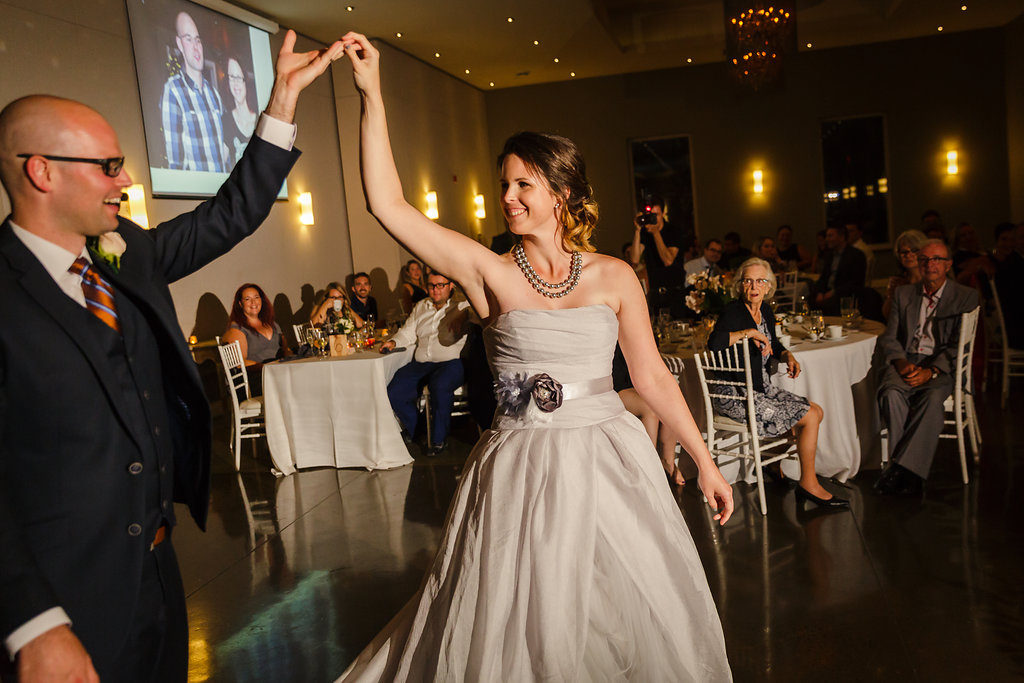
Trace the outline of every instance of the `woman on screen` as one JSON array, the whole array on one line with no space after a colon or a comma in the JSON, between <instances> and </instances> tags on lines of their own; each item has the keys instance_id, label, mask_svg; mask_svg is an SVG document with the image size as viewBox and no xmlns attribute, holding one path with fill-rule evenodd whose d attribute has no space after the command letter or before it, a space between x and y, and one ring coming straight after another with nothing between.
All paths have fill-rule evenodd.
<instances>
[{"instance_id":1,"label":"woman on screen","mask_svg":"<svg viewBox=\"0 0 1024 683\"><path fill-rule=\"evenodd\" d=\"M238 59L230 57L228 61L227 70L228 90L232 104L232 108L224 117L224 139L229 149L228 157L231 167L240 158L254 131L257 120L256 107L251 104L249 94L252 90L247 82L247 78Z\"/></svg>"}]
</instances>

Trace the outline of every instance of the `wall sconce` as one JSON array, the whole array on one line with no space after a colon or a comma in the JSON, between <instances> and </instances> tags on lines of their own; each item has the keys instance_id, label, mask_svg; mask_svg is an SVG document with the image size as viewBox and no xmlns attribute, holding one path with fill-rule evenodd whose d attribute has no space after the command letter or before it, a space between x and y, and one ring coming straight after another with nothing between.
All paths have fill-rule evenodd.
<instances>
[{"instance_id":1,"label":"wall sconce","mask_svg":"<svg viewBox=\"0 0 1024 683\"><path fill-rule=\"evenodd\" d=\"M128 196L128 211L131 220L140 226L147 229L149 228L148 216L145 201L145 196L144 187L140 184L134 184L125 189Z\"/></svg>"},{"instance_id":2,"label":"wall sconce","mask_svg":"<svg viewBox=\"0 0 1024 683\"><path fill-rule=\"evenodd\" d=\"M954 175L958 174L958 154L957 150L949 150L946 154L947 165L946 172L949 175Z\"/></svg>"},{"instance_id":3,"label":"wall sconce","mask_svg":"<svg viewBox=\"0 0 1024 683\"><path fill-rule=\"evenodd\" d=\"M432 220L437 220L439 217L438 205L437 200L437 195L436 191L429 191L425 194L427 209L426 207L425 215Z\"/></svg>"},{"instance_id":4,"label":"wall sconce","mask_svg":"<svg viewBox=\"0 0 1024 683\"><path fill-rule=\"evenodd\" d=\"M886 194L888 190L887 185L887 178L878 178L878 192L881 194Z\"/></svg>"},{"instance_id":5,"label":"wall sconce","mask_svg":"<svg viewBox=\"0 0 1024 683\"><path fill-rule=\"evenodd\" d=\"M761 169L757 169L753 171L753 191L755 194L759 194L763 193L763 173Z\"/></svg>"},{"instance_id":6,"label":"wall sconce","mask_svg":"<svg viewBox=\"0 0 1024 683\"><path fill-rule=\"evenodd\" d=\"M486 218L486 214L484 204L484 196L481 194L476 194L474 198L475 214L477 219L482 219Z\"/></svg>"},{"instance_id":7,"label":"wall sconce","mask_svg":"<svg viewBox=\"0 0 1024 683\"><path fill-rule=\"evenodd\" d=\"M309 226L314 224L314 218L311 193L309 192L304 192L299 194L298 198L300 210L300 223L303 225Z\"/></svg>"}]
</instances>

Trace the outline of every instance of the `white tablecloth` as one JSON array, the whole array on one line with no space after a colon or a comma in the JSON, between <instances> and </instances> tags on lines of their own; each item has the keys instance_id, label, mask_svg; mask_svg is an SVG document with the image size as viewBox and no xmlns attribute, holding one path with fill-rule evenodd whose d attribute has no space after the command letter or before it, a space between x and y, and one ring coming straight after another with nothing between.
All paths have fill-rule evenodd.
<instances>
[{"instance_id":1,"label":"white tablecloth","mask_svg":"<svg viewBox=\"0 0 1024 683\"><path fill-rule=\"evenodd\" d=\"M842 340L814 343L800 340L803 336L802 327L794 326L791 330L794 341L790 348L801 365L801 375L794 380L783 374L774 375L773 382L779 387L809 399L823 408L824 418L819 432L816 468L818 474L844 481L858 473L862 460L862 444L877 441L873 386L866 383L877 338L885 329L880 323L865 322L860 331L853 331ZM681 348L675 352L663 355L671 370L679 375L681 389L699 427L705 429L704 401L694 363L692 349ZM782 469L788 477L799 478L798 463L786 461ZM737 469L733 471L722 470L729 481L747 477Z\"/></svg>"},{"instance_id":2,"label":"white tablecloth","mask_svg":"<svg viewBox=\"0 0 1024 683\"><path fill-rule=\"evenodd\" d=\"M265 365L263 372L267 440L275 467L286 476L297 468L320 467L361 467L370 470L396 468L412 462L387 396L387 385L399 367L411 360L412 350L384 355L367 350L347 357L320 359L315 358Z\"/></svg>"}]
</instances>

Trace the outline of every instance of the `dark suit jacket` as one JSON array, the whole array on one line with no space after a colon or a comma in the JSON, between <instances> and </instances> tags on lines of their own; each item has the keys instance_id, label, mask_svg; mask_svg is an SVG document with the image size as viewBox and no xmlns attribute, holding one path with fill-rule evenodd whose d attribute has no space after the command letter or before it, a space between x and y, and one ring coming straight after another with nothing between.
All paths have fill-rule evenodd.
<instances>
[{"instance_id":1,"label":"dark suit jacket","mask_svg":"<svg viewBox=\"0 0 1024 683\"><path fill-rule=\"evenodd\" d=\"M834 287L836 298L854 296L860 293L864 286L867 264L865 254L860 250L848 244L840 254L836 275ZM824 261L822 274L815 284L814 291L822 293L829 291L828 283L832 272L832 256L830 252Z\"/></svg>"},{"instance_id":2,"label":"dark suit jacket","mask_svg":"<svg viewBox=\"0 0 1024 683\"><path fill-rule=\"evenodd\" d=\"M959 335L961 315L974 309L979 305L978 291L948 279L936 309L933 330L935 345L933 353L917 364L929 367L934 367L947 376L952 372L956 357ZM878 344L883 359L887 365L896 360L907 358L909 346L915 335L919 321L923 286L919 283L900 286L895 291L885 333L880 338Z\"/></svg>"},{"instance_id":3,"label":"dark suit jacket","mask_svg":"<svg viewBox=\"0 0 1024 683\"><path fill-rule=\"evenodd\" d=\"M708 341L708 349L714 351L723 350L728 347L729 333L758 327L748 309L739 299L727 305L718 319ZM762 372L763 362L760 349L753 340L748 340L752 379L755 391L764 392ZM768 303L763 303L760 311L763 320L767 321L772 352L771 356L780 360L786 349L777 338L775 332L775 317Z\"/></svg>"},{"instance_id":4,"label":"dark suit jacket","mask_svg":"<svg viewBox=\"0 0 1024 683\"><path fill-rule=\"evenodd\" d=\"M96 339L71 323L82 320L82 308L65 294L5 222L0 228L0 369L0 637L5 638L24 623L52 607L63 607L94 661L112 658L122 647L138 593L142 564L151 539L126 533L130 523L146 518L144 477L130 475L128 467L140 451L139 440L150 437L131 427L123 408L124 389L113 381L110 360ZM257 228L269 212L279 188L298 155L255 138L217 195L192 211L147 231L122 219L117 230L128 243L117 274L94 256L94 261L119 294L138 308L156 338L161 368L149 369L162 379L174 452L174 500L187 504L199 527L205 528L209 491L210 453L210 414L197 371L178 323L168 284L193 272L223 254ZM172 509L162 515L173 521Z\"/></svg>"}]
</instances>

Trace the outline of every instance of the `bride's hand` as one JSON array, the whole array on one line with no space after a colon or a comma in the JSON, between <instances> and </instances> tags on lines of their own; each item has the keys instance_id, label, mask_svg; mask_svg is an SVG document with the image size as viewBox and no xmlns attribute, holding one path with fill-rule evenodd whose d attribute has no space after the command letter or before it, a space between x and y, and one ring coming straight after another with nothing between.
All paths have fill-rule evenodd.
<instances>
[{"instance_id":1,"label":"bride's hand","mask_svg":"<svg viewBox=\"0 0 1024 683\"><path fill-rule=\"evenodd\" d=\"M355 87L363 94L380 91L379 71L379 52L364 35L354 32L350 32L341 38L345 53L349 58L352 64Z\"/></svg>"},{"instance_id":2,"label":"bride's hand","mask_svg":"<svg viewBox=\"0 0 1024 683\"><path fill-rule=\"evenodd\" d=\"M698 476L698 485L709 504L717 513L713 518L720 521L720 525L724 525L732 515L734 509L733 494L731 486L724 479L717 466L712 465L701 470Z\"/></svg>"}]
</instances>

